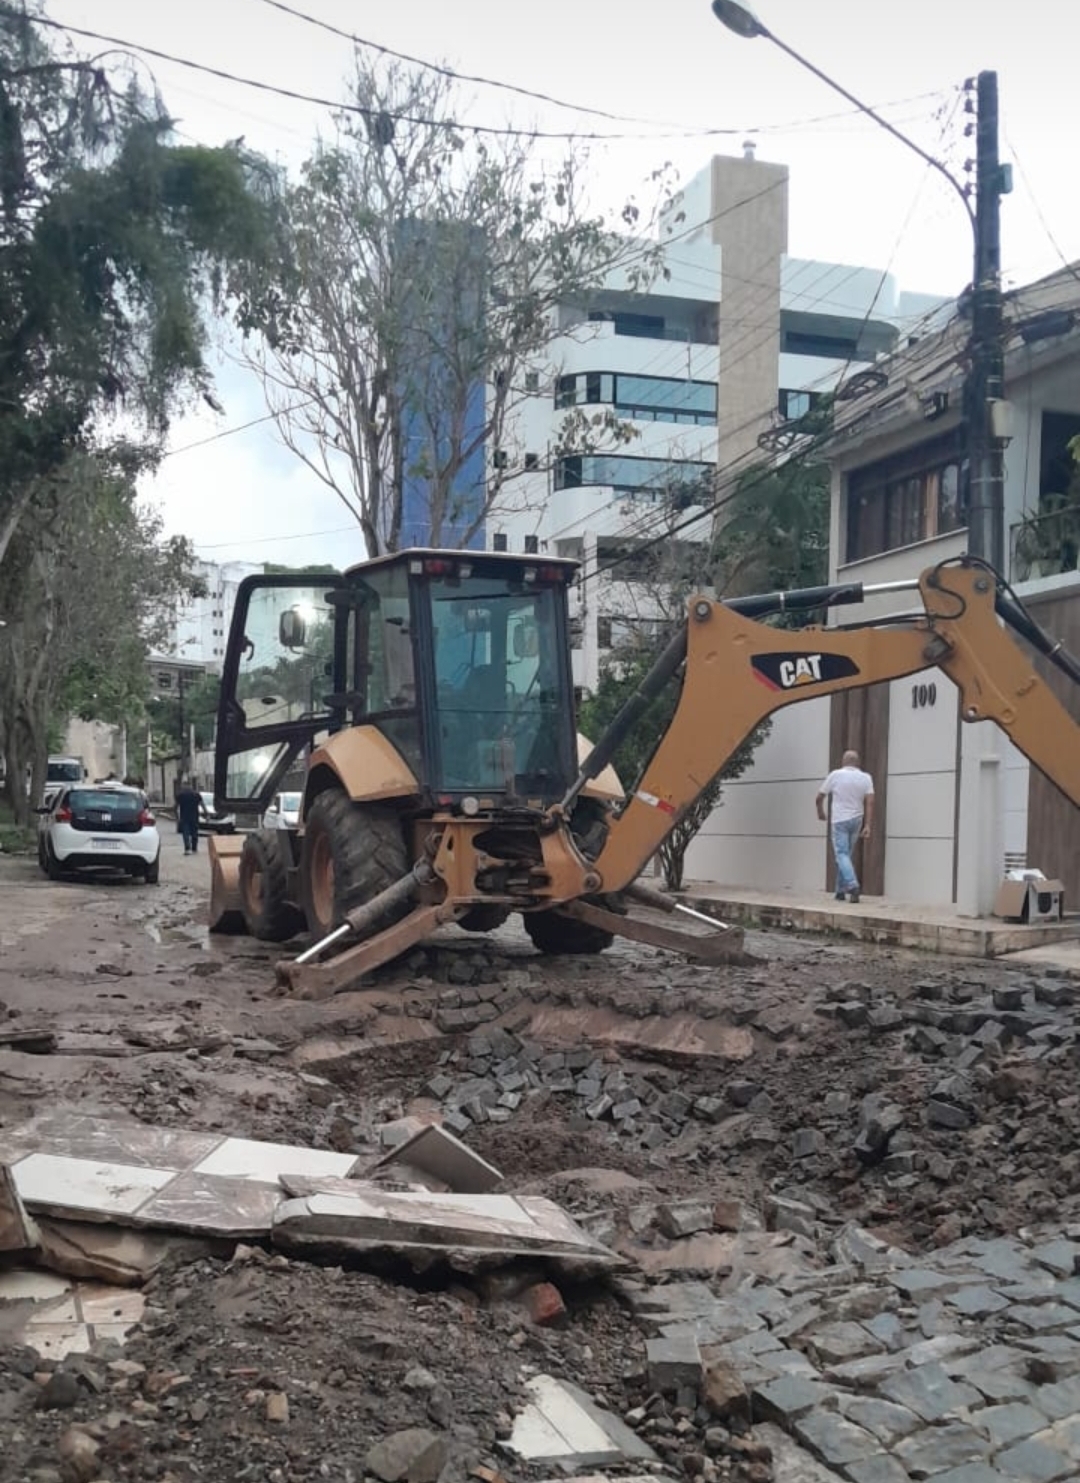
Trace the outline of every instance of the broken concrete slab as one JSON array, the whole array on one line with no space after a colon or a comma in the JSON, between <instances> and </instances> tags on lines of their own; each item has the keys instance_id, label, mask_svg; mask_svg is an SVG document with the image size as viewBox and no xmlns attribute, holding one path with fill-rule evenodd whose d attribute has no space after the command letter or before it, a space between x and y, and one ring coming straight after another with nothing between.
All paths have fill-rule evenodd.
<instances>
[{"instance_id":1,"label":"broken concrete slab","mask_svg":"<svg viewBox=\"0 0 1080 1483\"><path fill-rule=\"evenodd\" d=\"M423 1428L411 1428L391 1434L371 1447L365 1457L365 1471L373 1474L384 1483L435 1483L447 1461L448 1446L446 1437Z\"/></svg>"},{"instance_id":2,"label":"broken concrete slab","mask_svg":"<svg viewBox=\"0 0 1080 1483\"><path fill-rule=\"evenodd\" d=\"M12 1175L8 1167L0 1164L0 1251L20 1251L36 1246L36 1234L34 1226L21 1200Z\"/></svg>"},{"instance_id":3,"label":"broken concrete slab","mask_svg":"<svg viewBox=\"0 0 1080 1483\"><path fill-rule=\"evenodd\" d=\"M35 1263L75 1278L122 1286L139 1286L146 1282L170 1256L179 1255L193 1260L212 1249L205 1242L184 1236L41 1218L37 1223L38 1245L34 1255Z\"/></svg>"},{"instance_id":4,"label":"broken concrete slab","mask_svg":"<svg viewBox=\"0 0 1080 1483\"><path fill-rule=\"evenodd\" d=\"M542 1374L525 1382L531 1399L515 1419L508 1447L520 1457L530 1462L579 1467L605 1466L629 1459L654 1462L657 1456L648 1445L620 1418L596 1405L583 1390L569 1382Z\"/></svg>"},{"instance_id":5,"label":"broken concrete slab","mask_svg":"<svg viewBox=\"0 0 1080 1483\"><path fill-rule=\"evenodd\" d=\"M502 1182L503 1176L500 1171L477 1154L451 1132L436 1123L423 1127L379 1160L375 1168L398 1163L419 1170L454 1192L479 1194L486 1193Z\"/></svg>"},{"instance_id":6,"label":"broken concrete slab","mask_svg":"<svg viewBox=\"0 0 1080 1483\"><path fill-rule=\"evenodd\" d=\"M404 1257L419 1271L444 1262L457 1270L472 1271L518 1256L542 1257L563 1269L586 1276L623 1265L619 1255L591 1239L566 1213L550 1200L502 1195L470 1195L386 1190L357 1182L355 1193L312 1193L283 1201L274 1212L270 1239L284 1250L330 1254L386 1252Z\"/></svg>"}]
</instances>

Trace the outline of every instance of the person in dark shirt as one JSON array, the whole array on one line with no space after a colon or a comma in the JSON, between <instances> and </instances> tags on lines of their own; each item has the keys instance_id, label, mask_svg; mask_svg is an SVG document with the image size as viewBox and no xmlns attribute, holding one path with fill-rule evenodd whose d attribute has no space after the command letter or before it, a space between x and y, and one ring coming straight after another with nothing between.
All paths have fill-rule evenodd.
<instances>
[{"instance_id":1,"label":"person in dark shirt","mask_svg":"<svg viewBox=\"0 0 1080 1483\"><path fill-rule=\"evenodd\" d=\"M185 855L197 852L199 831L199 819L202 808L202 800L194 782L189 780L181 785L176 795L177 815L181 833L183 837Z\"/></svg>"}]
</instances>

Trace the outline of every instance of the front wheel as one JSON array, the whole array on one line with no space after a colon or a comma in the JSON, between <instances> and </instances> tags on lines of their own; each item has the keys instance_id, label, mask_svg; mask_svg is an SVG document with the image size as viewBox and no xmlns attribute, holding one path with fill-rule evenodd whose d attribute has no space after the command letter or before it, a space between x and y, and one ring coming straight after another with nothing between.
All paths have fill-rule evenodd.
<instances>
[{"instance_id":1,"label":"front wheel","mask_svg":"<svg viewBox=\"0 0 1080 1483\"><path fill-rule=\"evenodd\" d=\"M301 860L301 893L308 930L320 938L341 924L350 911L366 903L407 874L411 865L399 814L383 806L353 803L342 790L334 788L319 794L306 815ZM385 925L402 918L411 908L407 901L387 915Z\"/></svg>"},{"instance_id":2,"label":"front wheel","mask_svg":"<svg viewBox=\"0 0 1080 1483\"><path fill-rule=\"evenodd\" d=\"M239 865L239 886L241 907L247 932L256 939L275 942L284 941L297 934L302 925L300 913L288 897L288 874L291 858L286 838L271 830L260 830L245 837Z\"/></svg>"},{"instance_id":3,"label":"front wheel","mask_svg":"<svg viewBox=\"0 0 1080 1483\"><path fill-rule=\"evenodd\" d=\"M549 910L526 913L523 917L526 932L537 949L545 955L594 955L605 951L614 941L613 934L583 921Z\"/></svg>"}]
</instances>

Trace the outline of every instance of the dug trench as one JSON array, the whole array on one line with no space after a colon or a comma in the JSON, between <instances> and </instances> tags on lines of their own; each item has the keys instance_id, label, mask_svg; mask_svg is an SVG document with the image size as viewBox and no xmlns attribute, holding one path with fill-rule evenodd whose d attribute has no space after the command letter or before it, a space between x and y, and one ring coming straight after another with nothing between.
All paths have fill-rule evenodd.
<instances>
[{"instance_id":1,"label":"dug trench","mask_svg":"<svg viewBox=\"0 0 1080 1483\"><path fill-rule=\"evenodd\" d=\"M596 959L541 959L513 931L480 940L449 932L357 991L320 1005L294 1003L271 992L271 953L250 942L207 942L197 928L197 894L174 886L156 902L118 891L103 925L100 895L54 889L52 916L35 897L37 929L8 935L1 969L0 1136L47 1106L184 1131L217 1132L344 1153L391 1147L422 1123L438 1121L501 1173L500 1192L551 1199L625 1263L613 1276L579 1284L530 1262L479 1273L292 1256L235 1240L176 1254L145 1283L146 1311L125 1336L52 1360L14 1340L15 1324L0 1321L1 1478L163 1479L542 1478L553 1471L510 1450L510 1435L538 1374L573 1382L653 1448L652 1469L703 1482L789 1477L771 1422L798 1432L798 1412L759 1403L752 1389L686 1373L662 1350L672 1314L692 1297L716 1319L756 1296L794 1313L810 1283L861 1291L874 1252L899 1250L927 1265L966 1240L1009 1237L1031 1226L1080 1222L1080 1099L1076 1087L1079 1017L1068 978L779 934L751 935L756 966L710 970L626 945ZM825 1307L791 1352L825 1364L824 1326L843 1327L848 1312ZM858 1477L813 1436L802 1438L828 1477ZM912 1311L928 1343L949 1325L917 1303ZM24 876L4 877L17 901Z\"/></svg>"}]
</instances>

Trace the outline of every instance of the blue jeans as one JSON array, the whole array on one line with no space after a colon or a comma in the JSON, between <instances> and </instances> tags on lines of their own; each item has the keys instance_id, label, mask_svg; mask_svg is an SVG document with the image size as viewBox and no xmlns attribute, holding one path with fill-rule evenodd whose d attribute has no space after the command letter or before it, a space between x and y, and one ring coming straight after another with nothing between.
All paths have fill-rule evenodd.
<instances>
[{"instance_id":1,"label":"blue jeans","mask_svg":"<svg viewBox=\"0 0 1080 1483\"><path fill-rule=\"evenodd\" d=\"M858 891L859 885L851 857L857 839L863 827L862 816L834 823L831 827L831 840L837 868L837 878L836 893Z\"/></svg>"}]
</instances>

